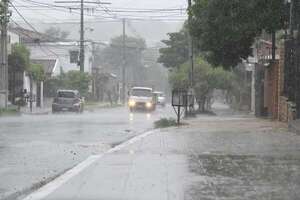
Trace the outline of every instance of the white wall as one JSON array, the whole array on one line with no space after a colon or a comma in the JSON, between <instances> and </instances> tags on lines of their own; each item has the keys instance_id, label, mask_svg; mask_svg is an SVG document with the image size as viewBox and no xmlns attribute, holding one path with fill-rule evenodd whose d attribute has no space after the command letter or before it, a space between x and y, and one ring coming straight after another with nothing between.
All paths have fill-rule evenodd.
<instances>
[{"instance_id":1,"label":"white wall","mask_svg":"<svg viewBox=\"0 0 300 200\"><path fill-rule=\"evenodd\" d=\"M30 93L30 80L29 76L25 73L27 72L24 72L23 85L23 89L26 89L28 94ZM37 84L34 80L32 83L32 93L35 98L36 98L37 94ZM36 102L33 102L33 106L36 107ZM28 102L27 106L29 107L30 105Z\"/></svg>"}]
</instances>

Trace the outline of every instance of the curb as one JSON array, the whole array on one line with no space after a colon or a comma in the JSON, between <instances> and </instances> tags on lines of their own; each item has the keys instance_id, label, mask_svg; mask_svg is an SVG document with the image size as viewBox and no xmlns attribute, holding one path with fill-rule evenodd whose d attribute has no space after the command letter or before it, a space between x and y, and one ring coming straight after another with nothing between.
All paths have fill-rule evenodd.
<instances>
[{"instance_id":1,"label":"curb","mask_svg":"<svg viewBox=\"0 0 300 200\"><path fill-rule=\"evenodd\" d=\"M44 112L31 112L33 113L29 112L21 112L22 115L47 115L51 113L51 111L46 111Z\"/></svg>"},{"instance_id":2,"label":"curb","mask_svg":"<svg viewBox=\"0 0 300 200\"><path fill-rule=\"evenodd\" d=\"M27 192L27 194L23 194L22 193L23 197L20 195L18 199L27 200L41 200L49 195L65 183L69 181L69 180L77 175L103 157L103 156L119 151L127 146L128 146L135 143L148 136L158 131L156 130L151 130L145 132L130 139L112 148L101 154L96 155L92 155L88 157L84 160L73 167L63 172L62 173L43 185L41 185L37 188L33 188L33 190Z\"/></svg>"}]
</instances>

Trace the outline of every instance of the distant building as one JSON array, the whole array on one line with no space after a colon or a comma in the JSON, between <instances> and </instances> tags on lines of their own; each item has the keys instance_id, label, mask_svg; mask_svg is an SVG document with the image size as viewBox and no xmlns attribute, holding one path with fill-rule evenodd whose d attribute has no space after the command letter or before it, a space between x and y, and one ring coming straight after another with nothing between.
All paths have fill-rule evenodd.
<instances>
[{"instance_id":1,"label":"distant building","mask_svg":"<svg viewBox=\"0 0 300 200\"><path fill-rule=\"evenodd\" d=\"M30 78L30 74L26 71L14 71L9 65L9 100L12 104L16 104L16 100L24 98L25 102L26 100L29 107L29 99L25 97L27 97L32 93L33 106L42 107L44 103L43 92L43 82L37 82ZM12 45L18 43L23 43L29 50L31 54L31 63L41 65L44 69L45 75L47 80L54 75L54 71L58 68L58 59L56 58L43 57L35 58L32 54L30 47L29 49L30 44L38 44L42 41L46 41L47 37L45 35L21 28L9 27L8 42L9 42L8 49L11 54Z\"/></svg>"},{"instance_id":2,"label":"distant building","mask_svg":"<svg viewBox=\"0 0 300 200\"><path fill-rule=\"evenodd\" d=\"M79 48L80 46L78 41L73 41L69 40L61 42L59 38L53 38L42 33L38 33L30 30L18 27L10 27L11 32L19 36L19 41L27 47L30 51L31 55L31 59L35 60L38 59L42 60L47 59L53 59L57 60L57 66L53 74L54 76L60 74L61 70L65 72L72 70L79 70L78 62L74 61L74 58L71 59L71 52L79 52ZM93 53L93 47L92 42L86 41L85 44L85 60L84 64L85 68L85 72L92 73ZM78 60L79 62L79 53L78 55Z\"/></svg>"},{"instance_id":3,"label":"distant building","mask_svg":"<svg viewBox=\"0 0 300 200\"><path fill-rule=\"evenodd\" d=\"M70 71L71 70L79 70L79 67L78 62L74 62L71 58L71 52L74 51L79 51L79 43L77 42L47 42L45 43L25 43L26 47L30 50L31 54L31 59L41 59L39 60L48 59L53 59L57 60L57 65L53 73L54 76L59 75L61 71L66 72ZM92 49L92 44L87 42L85 44L85 68L85 72L92 73L93 54Z\"/></svg>"}]
</instances>

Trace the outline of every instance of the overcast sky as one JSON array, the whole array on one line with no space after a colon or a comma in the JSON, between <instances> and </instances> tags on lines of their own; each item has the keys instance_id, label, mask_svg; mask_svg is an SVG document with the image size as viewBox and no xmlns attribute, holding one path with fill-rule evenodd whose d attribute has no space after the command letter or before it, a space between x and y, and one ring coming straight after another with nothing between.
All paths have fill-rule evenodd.
<instances>
[{"instance_id":1,"label":"overcast sky","mask_svg":"<svg viewBox=\"0 0 300 200\"><path fill-rule=\"evenodd\" d=\"M122 19L126 18L127 23L126 28L126 34L143 37L148 42L155 43L167 37L167 33L177 31L181 28L182 24L187 17L186 14L187 0L104 0L101 2L110 2L110 5L85 4L85 8L93 8L94 12L85 10L85 16L86 28L92 28L92 31L86 29L86 38L96 40L107 41L116 36L122 34ZM51 26L55 26L70 33L69 38L74 39L79 38L79 30L80 14L79 10L70 10L65 7L79 8L80 3L70 4L66 4L56 3L55 0L11 0L13 6L9 7L12 12L12 24L16 24L33 31L32 27L37 31L42 32ZM24 22L20 14L32 25L30 26ZM87 1L99 1L97 0L84 0ZM168 9L162 11L161 9Z\"/></svg>"},{"instance_id":2,"label":"overcast sky","mask_svg":"<svg viewBox=\"0 0 300 200\"><path fill-rule=\"evenodd\" d=\"M114 18L156 18L162 20L180 20L186 16L185 9L187 5L187 0L103 0L103 2L110 2L112 5L104 5L100 6L95 4L86 4L86 7L96 8L98 10L93 12L89 11L86 11L86 14L91 16L86 16L86 20L106 20ZM69 10L62 8L50 8L37 3L45 4L47 3L53 5L71 7L76 7L80 4L65 4L57 3L53 0L13 0L12 2L26 19L32 23L45 22L62 22L70 20L79 20L78 10L73 10L71 13ZM115 13L109 12L114 10L143 9L174 9L174 8L183 10L172 11L168 12L159 12L145 13L123 12ZM13 7L11 9L13 12L13 19L21 22L22 20ZM107 7L106 11L102 10Z\"/></svg>"}]
</instances>

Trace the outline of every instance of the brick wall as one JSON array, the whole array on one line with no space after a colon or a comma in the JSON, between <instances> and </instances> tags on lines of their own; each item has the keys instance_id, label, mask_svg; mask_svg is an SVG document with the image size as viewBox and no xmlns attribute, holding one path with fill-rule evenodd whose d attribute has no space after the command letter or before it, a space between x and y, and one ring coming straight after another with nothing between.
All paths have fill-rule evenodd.
<instances>
[{"instance_id":1,"label":"brick wall","mask_svg":"<svg viewBox=\"0 0 300 200\"><path fill-rule=\"evenodd\" d=\"M284 42L282 42L279 47L279 55L280 55L278 71L278 94L279 98L278 109L278 120L283 122L287 122L294 119L295 118L294 105L293 105L289 102L287 97L283 96L284 80L284 65L285 67L284 58L285 54L284 49L285 49L284 44Z\"/></svg>"},{"instance_id":2,"label":"brick wall","mask_svg":"<svg viewBox=\"0 0 300 200\"><path fill-rule=\"evenodd\" d=\"M278 120L283 122L287 122L288 120L288 107L287 98L283 96L280 96L279 109L279 111Z\"/></svg>"},{"instance_id":3,"label":"brick wall","mask_svg":"<svg viewBox=\"0 0 300 200\"><path fill-rule=\"evenodd\" d=\"M278 106L279 102L278 89L279 84L278 83L279 78L278 74L279 68L279 62L277 61L275 62L270 64L270 66L266 69L265 78L266 82L265 80L265 107L267 107L269 117L273 119L277 119L278 117Z\"/></svg>"}]
</instances>

